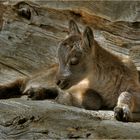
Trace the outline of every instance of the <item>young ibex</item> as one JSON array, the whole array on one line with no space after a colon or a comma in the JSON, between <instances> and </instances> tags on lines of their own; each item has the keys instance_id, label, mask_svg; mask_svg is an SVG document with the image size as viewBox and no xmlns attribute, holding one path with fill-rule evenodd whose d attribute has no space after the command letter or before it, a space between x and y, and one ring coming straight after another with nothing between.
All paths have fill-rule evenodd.
<instances>
[{"instance_id":1,"label":"young ibex","mask_svg":"<svg viewBox=\"0 0 140 140\"><path fill-rule=\"evenodd\" d=\"M71 19L69 23L69 28L70 32L69 36L61 42L58 49L58 53L59 65L51 68L44 73L46 80L46 87L38 86L33 87L29 86L32 81L36 81L38 79L37 76L33 76L33 78L29 79L20 79L12 83L5 85L0 85L0 98L5 98L12 97L15 93L19 93L28 94L33 99L37 99L54 98L57 96L56 100L61 103L75 106L80 107L87 109L94 110L106 108L106 109L110 109L114 108L114 115L117 120L122 121L132 121L132 112L140 112L140 87L139 82L138 73L135 66L129 59L123 58L118 57L99 46L97 42L95 41L92 29L90 27L86 27L83 33L80 32L76 23ZM40 75L39 73L39 78L41 78ZM57 88L56 83L58 86Z\"/></svg>"},{"instance_id":2,"label":"young ibex","mask_svg":"<svg viewBox=\"0 0 140 140\"><path fill-rule=\"evenodd\" d=\"M113 108L115 112L115 119L122 121L129 121L132 119L131 112L140 112L140 86L139 82L138 73L134 65L131 60L124 58L118 57L99 46L99 44L95 41L92 29L90 27L86 27L82 35L79 30L77 25L72 19L69 24L70 35L63 41L61 43L58 50L59 66L58 72L56 77L57 81L57 84L61 89L66 91L69 95L70 100L73 105L83 107L89 109Z\"/></svg>"}]
</instances>

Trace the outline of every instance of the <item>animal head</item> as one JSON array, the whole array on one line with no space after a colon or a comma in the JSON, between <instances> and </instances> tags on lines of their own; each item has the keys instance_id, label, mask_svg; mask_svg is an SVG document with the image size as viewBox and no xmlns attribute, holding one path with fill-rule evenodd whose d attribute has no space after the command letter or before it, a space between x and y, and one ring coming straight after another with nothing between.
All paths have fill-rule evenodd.
<instances>
[{"instance_id":1,"label":"animal head","mask_svg":"<svg viewBox=\"0 0 140 140\"><path fill-rule=\"evenodd\" d=\"M83 33L81 33L79 29L77 24L72 20L70 20L69 23L69 34L67 38L62 41L59 45L58 50L59 68L56 77L56 84L62 89L67 89L76 84L86 77L89 72L90 70L91 72L92 60L92 52L94 44L94 38L92 29L89 27L87 27L85 28Z\"/></svg>"}]
</instances>

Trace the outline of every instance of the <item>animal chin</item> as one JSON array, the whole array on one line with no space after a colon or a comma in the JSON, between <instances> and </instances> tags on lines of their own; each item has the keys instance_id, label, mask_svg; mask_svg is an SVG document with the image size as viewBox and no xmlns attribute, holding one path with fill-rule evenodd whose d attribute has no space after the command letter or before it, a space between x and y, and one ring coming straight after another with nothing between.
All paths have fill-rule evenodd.
<instances>
[{"instance_id":1,"label":"animal chin","mask_svg":"<svg viewBox=\"0 0 140 140\"><path fill-rule=\"evenodd\" d=\"M59 86L62 90L65 90L70 88L70 87L69 83L65 82Z\"/></svg>"}]
</instances>

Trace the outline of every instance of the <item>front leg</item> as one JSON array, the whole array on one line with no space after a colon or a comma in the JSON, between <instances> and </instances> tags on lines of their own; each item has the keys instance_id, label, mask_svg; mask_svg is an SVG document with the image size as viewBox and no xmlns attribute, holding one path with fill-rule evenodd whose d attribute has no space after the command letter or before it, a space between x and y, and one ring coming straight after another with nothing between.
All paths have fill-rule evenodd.
<instances>
[{"instance_id":1,"label":"front leg","mask_svg":"<svg viewBox=\"0 0 140 140\"><path fill-rule=\"evenodd\" d=\"M22 86L23 88L26 80L27 79L21 78L20 78L16 80L6 84L0 85L0 99L5 99L18 97L22 96Z\"/></svg>"},{"instance_id":2,"label":"front leg","mask_svg":"<svg viewBox=\"0 0 140 140\"><path fill-rule=\"evenodd\" d=\"M41 87L31 87L27 90L23 92L25 93L22 94L27 95L29 95L27 96L33 100L38 100L51 99L55 99L57 97L58 93L59 92L57 88L53 87L55 88L47 88L43 87L39 86Z\"/></svg>"},{"instance_id":3,"label":"front leg","mask_svg":"<svg viewBox=\"0 0 140 140\"><path fill-rule=\"evenodd\" d=\"M92 89L86 89L86 90L83 95L82 98L82 104L83 108L84 108L88 110L98 110L102 108L103 102L102 98L99 93Z\"/></svg>"},{"instance_id":4,"label":"front leg","mask_svg":"<svg viewBox=\"0 0 140 140\"><path fill-rule=\"evenodd\" d=\"M132 93L125 91L127 92L122 92L119 97L118 100L117 105L114 109L114 116L118 121L129 122L127 121L132 121L132 113L134 110L134 105L135 101L134 96Z\"/></svg>"},{"instance_id":5,"label":"front leg","mask_svg":"<svg viewBox=\"0 0 140 140\"><path fill-rule=\"evenodd\" d=\"M102 103L103 103L102 99L99 93L98 93L92 89L83 89L79 91L77 89L76 91L78 92L74 92L70 93L62 91L60 92L58 97L56 99L57 102L63 104L77 107L84 108L88 110L98 110L102 107Z\"/></svg>"}]
</instances>

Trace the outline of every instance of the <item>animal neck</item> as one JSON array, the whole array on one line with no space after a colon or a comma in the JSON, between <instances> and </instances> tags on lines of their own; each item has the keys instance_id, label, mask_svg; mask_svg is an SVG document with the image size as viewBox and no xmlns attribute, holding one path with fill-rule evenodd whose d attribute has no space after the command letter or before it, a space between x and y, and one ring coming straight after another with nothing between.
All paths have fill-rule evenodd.
<instances>
[{"instance_id":1,"label":"animal neck","mask_svg":"<svg viewBox=\"0 0 140 140\"><path fill-rule=\"evenodd\" d=\"M117 69L114 67L120 67L122 64L121 59L116 56L106 50L98 45L98 44L95 40L94 44L95 42L92 52L92 57L93 55L92 62L93 64L91 70L90 69L88 78L90 82L89 87L93 87L93 85L96 86L102 86L100 85L98 84L101 83L104 81L108 81L109 77L111 80L112 76L111 74L112 70Z\"/></svg>"},{"instance_id":2,"label":"animal neck","mask_svg":"<svg viewBox=\"0 0 140 140\"><path fill-rule=\"evenodd\" d=\"M120 64L121 63L120 58L116 56L110 52L101 47L95 40L94 42L94 46L92 51L93 59L93 65L99 65L103 67L109 66L115 63L116 64Z\"/></svg>"}]
</instances>

